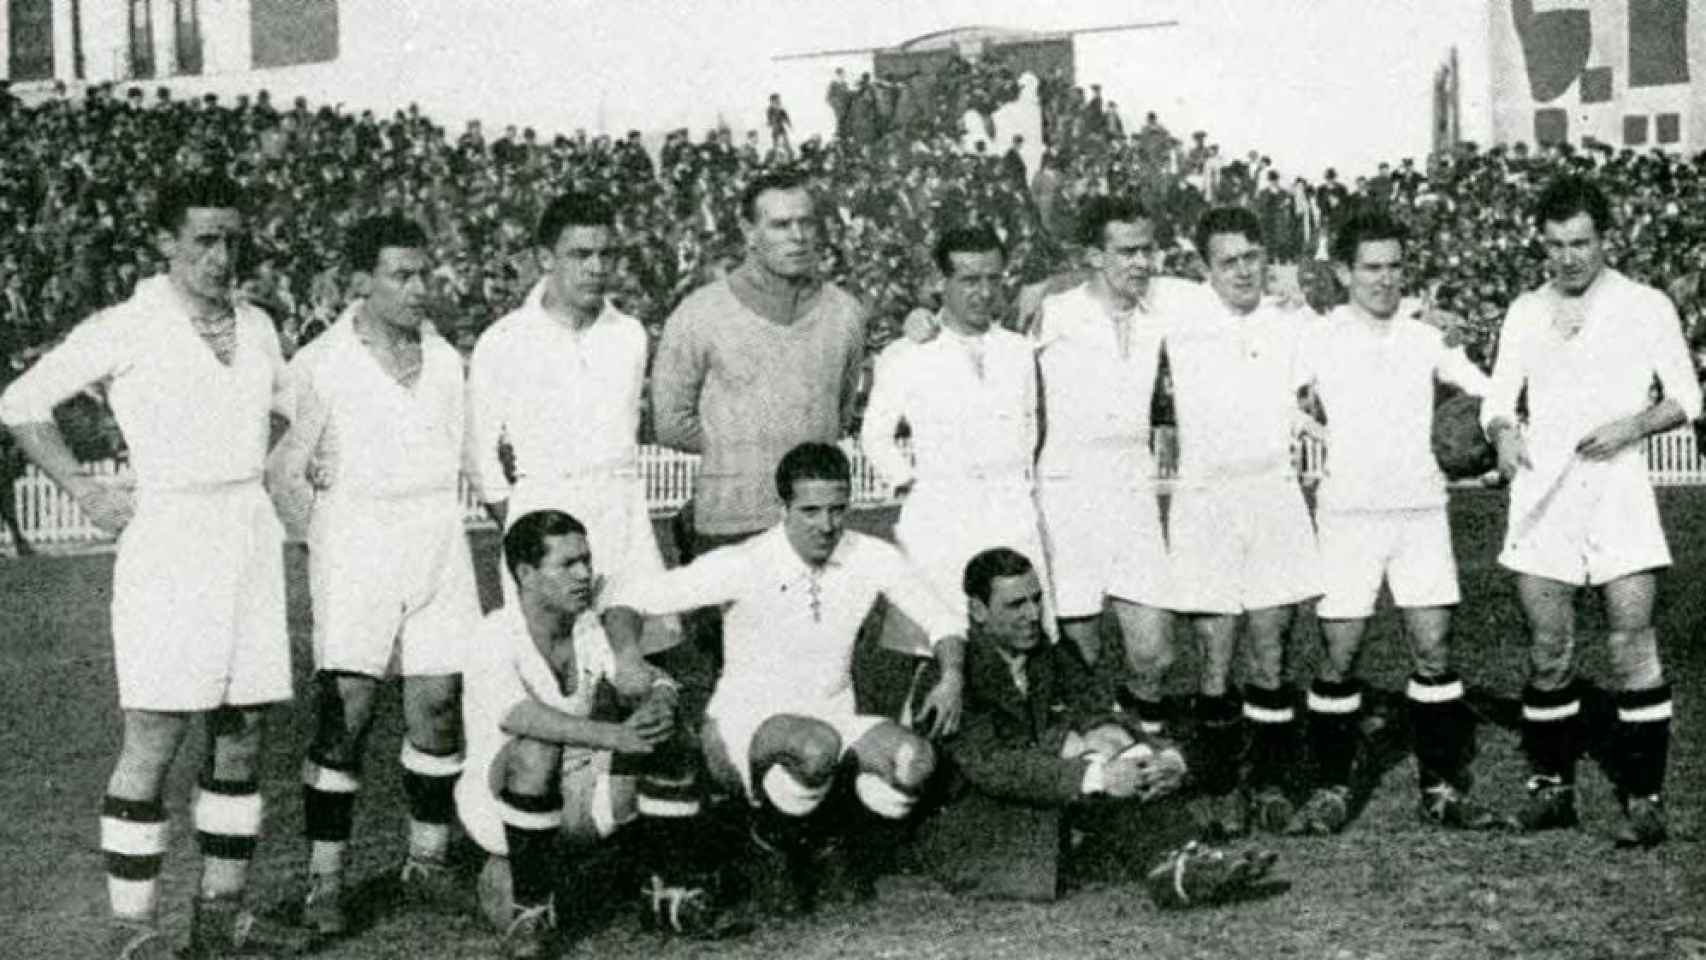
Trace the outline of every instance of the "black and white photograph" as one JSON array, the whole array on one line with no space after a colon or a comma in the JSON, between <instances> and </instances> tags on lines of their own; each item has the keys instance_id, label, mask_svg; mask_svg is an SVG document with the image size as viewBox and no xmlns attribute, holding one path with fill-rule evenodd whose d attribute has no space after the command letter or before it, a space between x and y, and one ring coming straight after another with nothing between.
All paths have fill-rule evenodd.
<instances>
[{"instance_id":1,"label":"black and white photograph","mask_svg":"<svg viewBox=\"0 0 1706 960\"><path fill-rule=\"evenodd\" d=\"M763 958L1294 960L1706 960L1706 0L388 0L0 0L0 757L0 955L28 960Z\"/></svg>"}]
</instances>

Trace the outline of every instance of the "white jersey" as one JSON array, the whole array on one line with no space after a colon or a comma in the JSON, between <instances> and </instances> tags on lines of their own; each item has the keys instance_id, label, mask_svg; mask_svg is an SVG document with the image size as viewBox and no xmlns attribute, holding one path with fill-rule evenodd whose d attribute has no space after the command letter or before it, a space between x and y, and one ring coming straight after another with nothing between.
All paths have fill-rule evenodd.
<instances>
[{"instance_id":1,"label":"white jersey","mask_svg":"<svg viewBox=\"0 0 1706 960\"><path fill-rule=\"evenodd\" d=\"M896 546L848 529L826 563L814 569L801 560L780 524L742 543L713 550L684 567L614 585L609 603L649 614L677 613L724 603L724 667L706 712L713 720L725 712L802 713L813 716L828 706L853 715L852 656L857 632L879 595L890 600L925 631L932 646L945 636L964 636L965 619L950 610Z\"/></svg>"},{"instance_id":2,"label":"white jersey","mask_svg":"<svg viewBox=\"0 0 1706 960\"><path fill-rule=\"evenodd\" d=\"M574 676L560 678L533 640L518 604L492 610L476 627L462 671L462 719L467 756L455 790L458 810L466 827L486 850L502 851L503 831L491 784L492 766L510 737L502 728L503 721L516 706L530 701L574 717L590 717L598 689L614 672L614 656L595 609L582 614L573 626ZM564 747L564 773L592 764L600 752L591 748Z\"/></svg>"},{"instance_id":3,"label":"white jersey","mask_svg":"<svg viewBox=\"0 0 1706 960\"><path fill-rule=\"evenodd\" d=\"M341 320L295 355L289 366L290 389L300 410L303 392L310 391L328 411L328 431L333 437L335 472L330 488L335 494L397 499L426 494L456 494L463 460L465 433L465 386L460 354L428 325L421 332L422 367L417 382L406 387L385 371L357 333L352 313Z\"/></svg>"},{"instance_id":4,"label":"white jersey","mask_svg":"<svg viewBox=\"0 0 1706 960\"><path fill-rule=\"evenodd\" d=\"M506 499L511 489L497 454L500 437L513 449L515 477L554 480L578 476L635 478L641 398L647 352L647 335L638 321L607 304L594 323L579 331L548 314L542 304L544 282L533 289L520 307L500 319L481 335L473 353L470 370L473 439L476 447L483 495L490 503Z\"/></svg>"},{"instance_id":5,"label":"white jersey","mask_svg":"<svg viewBox=\"0 0 1706 960\"><path fill-rule=\"evenodd\" d=\"M1205 294L1200 285L1188 281L1159 277L1150 279L1146 300L1126 318L1115 318L1086 284L1044 300L1038 330L1046 437L1038 462L1039 482L1097 477L1103 481L1147 486L1153 477L1154 463L1149 454L1150 410L1156 382L1161 344L1171 323L1194 310Z\"/></svg>"},{"instance_id":6,"label":"white jersey","mask_svg":"<svg viewBox=\"0 0 1706 960\"><path fill-rule=\"evenodd\" d=\"M92 316L9 386L0 400L0 420L10 426L53 422L53 407L92 384L107 382L109 403L125 441L133 474L141 490L190 490L258 480L262 477L269 438L269 414L278 403L283 361L276 333L263 311L248 305L236 305L237 345L232 364L222 363L196 331L182 301L166 276L141 281L132 297Z\"/></svg>"},{"instance_id":7,"label":"white jersey","mask_svg":"<svg viewBox=\"0 0 1706 960\"><path fill-rule=\"evenodd\" d=\"M980 551L997 546L1018 550L1036 566L1046 584L1046 565L1033 493L1032 463L1037 443L1037 375L1033 342L1006 329L994 328L979 336L963 336L943 326L941 335L925 345L902 340L890 345L877 360L875 380L862 424L861 443L868 459L884 478L897 485L913 482L895 528L895 540L922 569L939 595L957 610L964 608L963 576L965 565ZM910 426L913 460L911 464L894 435L902 419Z\"/></svg>"},{"instance_id":8,"label":"white jersey","mask_svg":"<svg viewBox=\"0 0 1706 960\"><path fill-rule=\"evenodd\" d=\"M1675 400L1691 420L1701 415L1701 397L1675 308L1663 293L1606 267L1581 298L1586 321L1574 336L1565 337L1553 322L1564 298L1550 284L1521 295L1510 307L1501 328L1497 358L1482 415L1484 425L1500 417L1515 425L1517 399L1526 384L1528 419L1526 437L1532 476L1551 479L1574 459L1576 445L1592 431L1613 420L1637 414L1649 406L1651 385L1656 376L1667 398ZM1643 447L1636 443L1618 454L1609 464L1611 471L1645 481Z\"/></svg>"},{"instance_id":9,"label":"white jersey","mask_svg":"<svg viewBox=\"0 0 1706 960\"><path fill-rule=\"evenodd\" d=\"M1165 344L1173 385L1173 401L1178 423L1180 484L1200 486L1259 476L1282 476L1292 471L1292 447L1297 421L1297 391L1306 380L1304 321L1299 313L1263 304L1247 315L1237 316L1217 301L1172 327Z\"/></svg>"},{"instance_id":10,"label":"white jersey","mask_svg":"<svg viewBox=\"0 0 1706 960\"><path fill-rule=\"evenodd\" d=\"M1459 348L1446 347L1441 330L1402 313L1382 321L1351 305L1342 305L1311 329L1302 357L1327 416L1327 462L1316 500L1320 509L1345 511L1421 509L1446 505L1446 480L1432 453L1431 438L1435 380L1447 383L1475 396L1484 396L1490 381Z\"/></svg>"}]
</instances>

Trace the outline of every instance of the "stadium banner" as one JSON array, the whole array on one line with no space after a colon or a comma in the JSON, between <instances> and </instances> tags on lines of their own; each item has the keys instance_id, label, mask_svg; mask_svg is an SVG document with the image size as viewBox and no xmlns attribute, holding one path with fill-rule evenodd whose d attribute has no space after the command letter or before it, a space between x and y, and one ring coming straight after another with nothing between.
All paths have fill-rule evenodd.
<instances>
[{"instance_id":1,"label":"stadium banner","mask_svg":"<svg viewBox=\"0 0 1706 960\"><path fill-rule=\"evenodd\" d=\"M1683 150L1692 153L1706 148L1706 0L1488 0L1489 52L1493 138L1498 143L1583 143L1588 137L1616 148Z\"/></svg>"}]
</instances>

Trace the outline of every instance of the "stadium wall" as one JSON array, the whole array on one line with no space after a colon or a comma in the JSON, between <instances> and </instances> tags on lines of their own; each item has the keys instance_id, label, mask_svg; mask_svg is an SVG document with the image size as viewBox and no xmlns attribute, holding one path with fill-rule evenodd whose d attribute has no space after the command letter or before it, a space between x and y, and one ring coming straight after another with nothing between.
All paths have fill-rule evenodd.
<instances>
[{"instance_id":1,"label":"stadium wall","mask_svg":"<svg viewBox=\"0 0 1706 960\"><path fill-rule=\"evenodd\" d=\"M1488 24L1493 136L1500 143L1582 143L1588 136L1611 146L1644 149L1655 146L1691 152L1706 149L1706 0L1488 0Z\"/></svg>"}]
</instances>

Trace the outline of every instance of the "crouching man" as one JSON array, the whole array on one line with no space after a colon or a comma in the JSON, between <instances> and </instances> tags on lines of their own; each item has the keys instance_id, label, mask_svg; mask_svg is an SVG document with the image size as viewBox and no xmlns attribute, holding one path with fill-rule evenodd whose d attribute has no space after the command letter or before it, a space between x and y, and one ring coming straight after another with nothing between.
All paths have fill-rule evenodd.
<instances>
[{"instance_id":1,"label":"crouching man","mask_svg":"<svg viewBox=\"0 0 1706 960\"><path fill-rule=\"evenodd\" d=\"M1195 842L1201 828L1177 793L1187 777L1187 763L1176 746L1143 734L1134 719L1116 712L1113 692L1083 661L1072 644L1048 645L1041 630L1042 589L1032 562L1014 551L997 547L978 554L967 564L963 581L970 617L961 730L943 742L942 808L926 823L920 839L925 860L948 889L977 896L1044 901L1055 900L1072 879L1117 878L1123 872L1140 874L1157 906L1184 906L1219 901L1266 875L1276 857L1258 850L1235 856Z\"/></svg>"},{"instance_id":2,"label":"crouching man","mask_svg":"<svg viewBox=\"0 0 1706 960\"><path fill-rule=\"evenodd\" d=\"M592 610L598 587L583 525L568 513L543 509L519 518L504 536L504 553L520 602L497 609L481 623L465 668L463 708L468 754L455 794L459 816L469 835L490 855L478 885L482 910L502 931L506 958L557 957L555 890L565 870L559 842L596 843L624 827L633 841L652 915L665 930L693 934L714 932L715 914L706 887L667 881L665 870L693 872L692 839L699 809L693 748L677 739L675 683L643 659L635 642L612 642Z\"/></svg>"},{"instance_id":3,"label":"crouching man","mask_svg":"<svg viewBox=\"0 0 1706 960\"><path fill-rule=\"evenodd\" d=\"M925 631L942 674L917 712L934 736L958 727L964 625L899 549L884 541L843 528L851 491L850 462L836 446L806 442L787 452L775 473L784 516L779 524L748 540L703 554L687 566L615 586L605 620L613 636L637 637L638 614L659 615L724 605L724 666L706 710L701 743L711 779L750 800L753 844L765 868L760 883L772 905L786 912L808 912L832 840L870 848L869 838L886 834L885 824L906 818L935 766L935 752L924 737L884 717L857 712L850 667L858 630L879 596L888 599ZM828 802L836 786L846 786L835 803Z\"/></svg>"}]
</instances>

